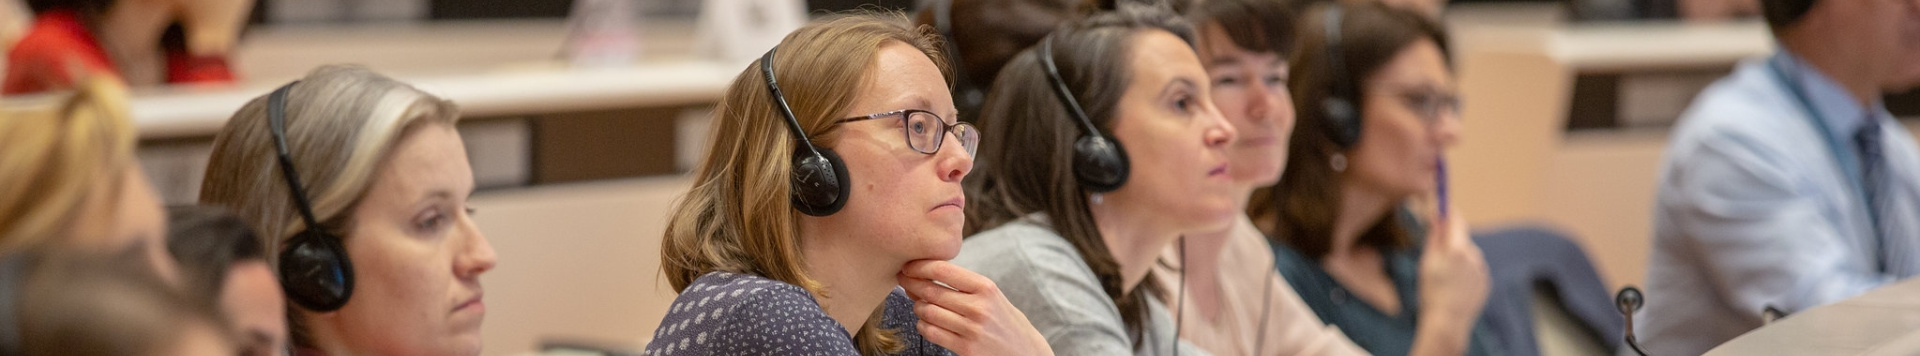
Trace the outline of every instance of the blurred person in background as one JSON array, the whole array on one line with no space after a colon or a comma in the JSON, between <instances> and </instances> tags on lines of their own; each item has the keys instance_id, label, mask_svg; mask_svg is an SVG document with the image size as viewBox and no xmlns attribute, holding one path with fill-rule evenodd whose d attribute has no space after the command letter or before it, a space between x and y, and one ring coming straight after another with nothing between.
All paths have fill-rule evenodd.
<instances>
[{"instance_id":1,"label":"blurred person in background","mask_svg":"<svg viewBox=\"0 0 1920 356\"><path fill-rule=\"evenodd\" d=\"M0 82L0 94L18 94L70 88L82 77L115 77L138 87L163 84L232 82L234 77L228 60L253 4L253 0L25 0L34 17L32 26L8 49L5 76Z\"/></svg>"},{"instance_id":2,"label":"blurred person in background","mask_svg":"<svg viewBox=\"0 0 1920 356\"><path fill-rule=\"evenodd\" d=\"M460 116L452 103L361 67L329 65L242 106L216 136L199 203L223 207L240 214L258 234L289 301L288 323L295 355L425 355L470 356L481 353L480 329L486 310L479 278L496 264L495 251L474 224L467 200L475 188L473 174L455 123Z\"/></svg>"},{"instance_id":3,"label":"blurred person in background","mask_svg":"<svg viewBox=\"0 0 1920 356\"><path fill-rule=\"evenodd\" d=\"M976 122L986 95L998 73L1011 57L1036 43L1062 23L1077 17L1085 0L931 0L923 3L914 18L915 24L933 27L944 39L941 51L953 68L955 80L952 90L961 121Z\"/></svg>"},{"instance_id":4,"label":"blurred person in background","mask_svg":"<svg viewBox=\"0 0 1920 356\"><path fill-rule=\"evenodd\" d=\"M165 223L160 205L133 158L134 130L125 113L126 94L115 80L98 78L84 82L77 91L7 99L0 103L0 304L0 351L25 355L218 355L233 353L218 313L192 302L168 282L180 278L164 241Z\"/></svg>"},{"instance_id":5,"label":"blurred person in background","mask_svg":"<svg viewBox=\"0 0 1920 356\"><path fill-rule=\"evenodd\" d=\"M1886 111L1881 95L1912 88L1914 76L1906 76L1920 59L1909 46L1920 40L1920 0L1762 0L1765 18L1780 46L1774 54L1741 62L1732 74L1700 92L1674 129L1661 172L1646 290L1646 307L1636 322L1647 352L1662 354L1698 354L1762 325L1763 309L1792 313L1845 299L1920 273L1920 154L1911 135Z\"/></svg>"},{"instance_id":6,"label":"blurred person in background","mask_svg":"<svg viewBox=\"0 0 1920 356\"><path fill-rule=\"evenodd\" d=\"M1471 241L1461 212L1441 213L1446 208L1434 200L1442 153L1459 139L1458 98L1444 30L1425 15L1379 2L1324 3L1310 8L1290 70L1294 106L1299 118L1291 139L1284 174L1277 185L1256 191L1250 208L1253 221L1273 237L1277 269L1321 319L1336 327L1373 354L1488 355L1499 352L1480 315L1489 294L1489 276L1480 249Z\"/></svg>"},{"instance_id":7,"label":"blurred person in background","mask_svg":"<svg viewBox=\"0 0 1920 356\"><path fill-rule=\"evenodd\" d=\"M10 253L0 259L0 308L0 354L30 356L179 356L236 355L235 347L221 314L209 305L189 296L163 280L137 258L123 253L104 254L87 251L30 250Z\"/></svg>"},{"instance_id":8,"label":"blurred person in background","mask_svg":"<svg viewBox=\"0 0 1920 356\"><path fill-rule=\"evenodd\" d=\"M0 253L36 249L79 250L107 253L125 253L146 263L160 277L177 280L179 274L165 242L165 215L158 198L134 159L135 129L127 116L125 89L111 79L97 78L88 81L77 91L8 99L0 104Z\"/></svg>"},{"instance_id":9,"label":"blurred person in background","mask_svg":"<svg viewBox=\"0 0 1920 356\"><path fill-rule=\"evenodd\" d=\"M170 207L168 213L168 248L181 266L187 293L198 300L218 307L228 319L227 323L235 329L242 356L277 356L287 348L287 333L284 296L273 271L269 266L260 241L244 221L221 207L195 206Z\"/></svg>"}]
</instances>

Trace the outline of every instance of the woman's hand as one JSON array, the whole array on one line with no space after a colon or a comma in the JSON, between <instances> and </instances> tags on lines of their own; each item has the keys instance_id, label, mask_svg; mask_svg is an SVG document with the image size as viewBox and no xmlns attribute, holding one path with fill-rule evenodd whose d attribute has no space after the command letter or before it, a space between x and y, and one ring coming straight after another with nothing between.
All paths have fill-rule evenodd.
<instances>
[{"instance_id":1,"label":"woman's hand","mask_svg":"<svg viewBox=\"0 0 1920 356\"><path fill-rule=\"evenodd\" d=\"M1033 327L1024 314L1013 306L991 280L946 261L934 260L918 260L907 263L896 279L911 298L916 301L914 310L919 319L916 326L924 338L960 355L1052 355L1052 351L1043 336Z\"/></svg>"},{"instance_id":2,"label":"woman's hand","mask_svg":"<svg viewBox=\"0 0 1920 356\"><path fill-rule=\"evenodd\" d=\"M1453 211L1448 217L1429 220L1435 222L1428 232L1419 267L1419 293L1423 320L1444 323L1462 329L1470 329L1478 320L1489 293L1489 275L1482 252L1472 240L1467 230L1467 224L1458 211Z\"/></svg>"}]
</instances>

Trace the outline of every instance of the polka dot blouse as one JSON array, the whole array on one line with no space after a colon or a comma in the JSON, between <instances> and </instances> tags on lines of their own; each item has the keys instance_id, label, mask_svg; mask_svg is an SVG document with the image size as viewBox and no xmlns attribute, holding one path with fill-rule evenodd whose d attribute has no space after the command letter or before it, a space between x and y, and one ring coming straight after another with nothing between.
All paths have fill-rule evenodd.
<instances>
[{"instance_id":1,"label":"polka dot blouse","mask_svg":"<svg viewBox=\"0 0 1920 356\"><path fill-rule=\"evenodd\" d=\"M798 286L754 275L719 272L711 272L695 280L675 300L643 354L650 356L726 355L860 355L851 337L841 325L827 314L808 291ZM946 350L923 339L916 331L917 316L912 313L913 303L900 288L895 288L885 301L882 328L895 330L905 348L898 355L953 355Z\"/></svg>"}]
</instances>

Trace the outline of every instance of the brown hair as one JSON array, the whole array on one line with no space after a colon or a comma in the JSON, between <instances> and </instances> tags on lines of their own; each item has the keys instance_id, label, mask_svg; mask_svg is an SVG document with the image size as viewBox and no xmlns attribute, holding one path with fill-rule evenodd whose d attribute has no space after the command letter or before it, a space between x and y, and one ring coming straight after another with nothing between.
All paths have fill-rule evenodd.
<instances>
[{"instance_id":1,"label":"brown hair","mask_svg":"<svg viewBox=\"0 0 1920 356\"><path fill-rule=\"evenodd\" d=\"M384 161L390 148L414 127L430 124L453 126L459 117L455 104L359 66L329 65L317 68L288 90L284 115L286 143L298 177L308 195L313 214L323 229L345 238L352 222L350 212L370 189L380 163ZM200 196L200 203L227 208L245 220L261 240L268 262L278 269L278 256L286 239L308 228L299 216L279 167L277 152L268 126L267 95L261 95L242 106L215 137ZM288 304L288 325L295 346L312 345L295 302Z\"/></svg>"},{"instance_id":2,"label":"brown hair","mask_svg":"<svg viewBox=\"0 0 1920 356\"><path fill-rule=\"evenodd\" d=\"M0 198L0 228L0 251L17 251L43 245L72 232L74 223L88 212L94 202L114 202L119 194L128 169L134 169L135 132L128 118L125 89L110 78L96 78L83 84L77 92L50 94L8 99L0 110Z\"/></svg>"},{"instance_id":3,"label":"brown hair","mask_svg":"<svg viewBox=\"0 0 1920 356\"><path fill-rule=\"evenodd\" d=\"M1057 99L1038 56L1052 55L1060 75L1095 126L1110 132L1122 96L1131 79L1134 40L1139 33L1156 30L1170 32L1192 46L1193 28L1165 7L1124 4L1116 11L1099 14L1065 26L1052 35L1052 54L1040 53L1037 45L1019 53L1002 70L984 104L980 122L983 136L996 138L981 144L974 173L964 181L970 200L966 208L968 234L1023 218L1032 213L1044 213L1052 229L1075 247L1118 308L1136 348L1140 346L1149 293L1157 293L1159 288L1150 277L1131 291L1124 293L1118 263L1102 238L1087 202L1090 193L1079 185L1072 170L1073 142L1083 134L1080 124L1070 117L1064 104Z\"/></svg>"},{"instance_id":4,"label":"brown hair","mask_svg":"<svg viewBox=\"0 0 1920 356\"><path fill-rule=\"evenodd\" d=\"M1238 47L1251 52L1268 52L1280 54L1284 58L1293 48L1295 41L1294 16L1289 5L1283 0L1206 0L1193 3L1186 12L1198 28L1217 24L1224 32L1227 40ZM1204 35L1207 31L1199 31L1202 35L1197 38L1201 43L1223 40Z\"/></svg>"},{"instance_id":5,"label":"brown hair","mask_svg":"<svg viewBox=\"0 0 1920 356\"><path fill-rule=\"evenodd\" d=\"M172 256L180 265L187 293L197 299L217 305L225 287L229 271L234 264L252 261L265 263L266 259L260 240L246 222L226 209L214 206L188 205L168 208L168 221L167 244Z\"/></svg>"},{"instance_id":6,"label":"brown hair","mask_svg":"<svg viewBox=\"0 0 1920 356\"><path fill-rule=\"evenodd\" d=\"M696 174L694 186L677 204L664 234L661 255L663 272L675 291L682 291L703 274L719 271L756 275L799 286L820 297L828 294L822 285L804 272L805 262L799 250L798 213L790 202L791 155L797 144L777 112L757 60L736 76L714 111L714 128L707 153ZM844 111L875 74L872 67L880 47L887 42L905 43L923 52L939 68L948 84L953 80L937 38L925 27L911 27L902 14L861 12L841 15L804 26L782 39L773 67L796 119L815 145L825 147L836 141L832 127L836 115ZM879 308L853 338L863 355L891 353L902 348L891 331L879 329Z\"/></svg>"},{"instance_id":7,"label":"brown hair","mask_svg":"<svg viewBox=\"0 0 1920 356\"><path fill-rule=\"evenodd\" d=\"M1294 94L1297 125L1291 136L1290 151L1283 177L1277 185L1256 190L1249 204L1249 214L1256 222L1273 221L1267 235L1317 260L1330 252L1334 225L1343 202L1340 195L1345 183L1329 164L1331 157L1343 151L1328 136L1330 124L1320 102L1331 96L1334 81L1346 82L1353 92L1364 93L1368 82L1400 52L1420 41L1433 41L1445 55L1448 45L1444 29L1431 20L1415 12L1386 6L1378 2L1343 3L1340 52L1335 55L1344 62L1345 76L1336 78L1329 72L1325 10L1326 4L1314 7L1312 19L1298 28L1300 35L1290 66L1291 78L1288 89ZM1386 214L1361 234L1358 243L1382 249L1395 249L1409 246L1411 239L1395 214ZM1364 102L1353 102L1356 108L1365 108ZM1369 100L1363 96L1352 100Z\"/></svg>"}]
</instances>

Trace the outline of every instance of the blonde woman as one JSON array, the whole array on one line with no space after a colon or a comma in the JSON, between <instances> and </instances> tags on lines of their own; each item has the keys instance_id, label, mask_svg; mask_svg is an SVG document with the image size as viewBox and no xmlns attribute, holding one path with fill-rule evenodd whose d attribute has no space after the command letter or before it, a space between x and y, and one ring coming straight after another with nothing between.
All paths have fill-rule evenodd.
<instances>
[{"instance_id":1,"label":"blonde woman","mask_svg":"<svg viewBox=\"0 0 1920 356\"><path fill-rule=\"evenodd\" d=\"M458 119L454 104L368 70L350 66L324 66L299 81L245 104L217 135L200 198L203 204L223 206L239 213L260 235L291 303L288 320L296 355L478 355L481 349L480 327L485 311L478 277L495 266L495 253L471 220L466 202L474 187L472 172L454 124Z\"/></svg>"},{"instance_id":2,"label":"blonde woman","mask_svg":"<svg viewBox=\"0 0 1920 356\"><path fill-rule=\"evenodd\" d=\"M0 354L39 355L185 355L231 354L234 349L216 312L189 298L168 282L178 278L177 266L166 250L164 216L158 199L134 162L134 129L127 118L125 90L112 80L87 81L78 91L11 99L0 103L0 300L8 304L0 309L0 337Z\"/></svg>"},{"instance_id":3,"label":"blonde woman","mask_svg":"<svg viewBox=\"0 0 1920 356\"><path fill-rule=\"evenodd\" d=\"M716 110L714 136L691 191L679 203L669 223L662 250L663 270L679 295L648 346L647 355L943 355L1048 355L1047 345L988 279L946 262L959 253L965 201L960 182L972 168L972 150L980 138L970 125L954 121L956 110L948 90L951 76L931 34L909 27L902 16L889 14L844 16L802 27L735 78Z\"/></svg>"},{"instance_id":4,"label":"blonde woman","mask_svg":"<svg viewBox=\"0 0 1920 356\"><path fill-rule=\"evenodd\" d=\"M159 199L134 160L135 131L128 118L125 89L111 79L90 80L80 91L9 99L0 106L0 254L43 248L126 253L147 261L160 276L175 278L177 268L166 249L164 215Z\"/></svg>"}]
</instances>

